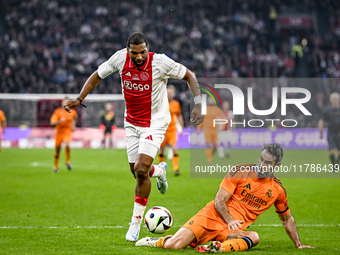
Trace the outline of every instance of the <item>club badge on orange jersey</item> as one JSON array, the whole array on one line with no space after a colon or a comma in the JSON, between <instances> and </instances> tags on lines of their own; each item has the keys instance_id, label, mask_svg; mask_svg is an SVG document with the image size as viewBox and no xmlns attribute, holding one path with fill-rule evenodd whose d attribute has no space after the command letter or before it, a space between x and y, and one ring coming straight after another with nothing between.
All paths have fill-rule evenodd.
<instances>
[{"instance_id":1,"label":"club badge on orange jersey","mask_svg":"<svg viewBox=\"0 0 340 255\"><path fill-rule=\"evenodd\" d=\"M268 199L269 198L272 196L272 190L270 189L269 188L265 195Z\"/></svg>"}]
</instances>

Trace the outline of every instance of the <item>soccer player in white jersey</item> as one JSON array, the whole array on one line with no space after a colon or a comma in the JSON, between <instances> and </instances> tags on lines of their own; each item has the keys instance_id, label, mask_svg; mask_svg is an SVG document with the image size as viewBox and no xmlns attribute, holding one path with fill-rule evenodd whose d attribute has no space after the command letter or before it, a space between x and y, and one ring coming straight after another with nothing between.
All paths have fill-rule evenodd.
<instances>
[{"instance_id":1,"label":"soccer player in white jersey","mask_svg":"<svg viewBox=\"0 0 340 255\"><path fill-rule=\"evenodd\" d=\"M222 110L224 113L228 122L222 130L220 130L218 137L218 152L220 159L224 158L225 155L229 158L231 146L231 137L232 133L231 132L231 128L230 124L231 122L235 123L235 121L233 113L230 109L230 105L228 101L224 101L222 105ZM234 130L236 129L235 125L231 126Z\"/></svg>"},{"instance_id":2,"label":"soccer player in white jersey","mask_svg":"<svg viewBox=\"0 0 340 255\"><path fill-rule=\"evenodd\" d=\"M164 138L166 131L171 120L166 89L167 78L173 78L186 80L194 98L195 106L191 115L191 122L197 125L203 122L204 117L201 113L201 99L195 75L188 69L184 66L174 61L165 55L149 52L149 46L145 35L141 33L133 33L128 37L127 47L116 52L93 73L85 83L77 99L69 100L64 107L67 110L80 104L91 91L96 87L100 80L117 71L118 71L121 77L122 85L122 91L125 101L125 118L124 125L126 132L127 153L131 171L136 180L135 196L135 200L132 217L129 229L126 235L126 241L136 241L138 238L143 217L146 206L151 189L151 184L150 177L157 177L157 187L163 195L167 190L166 172L167 166L164 161L158 165L152 165L154 159Z\"/></svg>"}]
</instances>

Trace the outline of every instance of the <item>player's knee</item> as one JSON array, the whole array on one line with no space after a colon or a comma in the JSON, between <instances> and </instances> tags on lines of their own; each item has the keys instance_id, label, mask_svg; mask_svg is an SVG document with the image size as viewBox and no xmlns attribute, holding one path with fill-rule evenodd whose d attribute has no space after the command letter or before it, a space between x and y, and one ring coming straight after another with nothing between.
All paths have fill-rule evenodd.
<instances>
[{"instance_id":1,"label":"player's knee","mask_svg":"<svg viewBox=\"0 0 340 255\"><path fill-rule=\"evenodd\" d=\"M56 148L54 155L56 158L59 157L60 151L60 147L58 148Z\"/></svg>"},{"instance_id":2,"label":"player's knee","mask_svg":"<svg viewBox=\"0 0 340 255\"><path fill-rule=\"evenodd\" d=\"M143 169L137 168L139 169L135 170L135 175L136 179L140 180L144 180L148 178L149 178L149 176L148 171L147 171Z\"/></svg>"},{"instance_id":3,"label":"player's knee","mask_svg":"<svg viewBox=\"0 0 340 255\"><path fill-rule=\"evenodd\" d=\"M253 231L248 231L247 233L247 237L248 237L252 240L253 244L253 246L256 246L260 241L260 239L258 233Z\"/></svg>"},{"instance_id":4,"label":"player's knee","mask_svg":"<svg viewBox=\"0 0 340 255\"><path fill-rule=\"evenodd\" d=\"M149 176L149 172L150 166L145 165L147 164L139 163L135 163L134 169L135 177L138 179L147 179Z\"/></svg>"}]
</instances>

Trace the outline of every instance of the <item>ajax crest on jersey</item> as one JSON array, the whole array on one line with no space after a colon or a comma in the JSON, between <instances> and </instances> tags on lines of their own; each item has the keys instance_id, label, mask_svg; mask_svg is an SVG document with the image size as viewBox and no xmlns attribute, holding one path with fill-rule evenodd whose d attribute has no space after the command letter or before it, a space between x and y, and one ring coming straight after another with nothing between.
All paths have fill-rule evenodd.
<instances>
[{"instance_id":1,"label":"ajax crest on jersey","mask_svg":"<svg viewBox=\"0 0 340 255\"><path fill-rule=\"evenodd\" d=\"M148 211L145 216L145 224L148 229L151 233L162 234L168 230L169 230L172 225L173 220L171 214L169 210L163 207L159 206L155 206L149 210Z\"/></svg>"}]
</instances>

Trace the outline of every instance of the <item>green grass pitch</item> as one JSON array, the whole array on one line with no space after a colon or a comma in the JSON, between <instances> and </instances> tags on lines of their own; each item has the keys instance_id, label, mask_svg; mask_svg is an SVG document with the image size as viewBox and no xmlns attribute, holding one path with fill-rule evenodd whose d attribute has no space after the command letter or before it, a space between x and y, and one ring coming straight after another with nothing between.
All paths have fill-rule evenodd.
<instances>
[{"instance_id":1,"label":"green grass pitch","mask_svg":"<svg viewBox=\"0 0 340 255\"><path fill-rule=\"evenodd\" d=\"M137 247L125 241L125 236L131 216L134 196L135 181L129 170L125 150L106 150L72 149L72 163L75 169L70 172L65 169L63 151L58 174L52 173L53 149L3 149L0 159L0 254L73 254L197 254L194 249L188 248L178 251L146 247ZM250 254L340 254L339 238L340 234L340 179L299 179L285 178L281 180L288 194L291 211L295 218L302 243L317 247L313 250L298 250L287 236L273 207L261 215L250 229L258 232L261 240L259 245L246 252ZM156 187L156 180L152 179L153 185L147 209L159 205L169 208L174 218L174 224L168 233L173 234L192 216L214 197L221 179L213 178L189 178L190 154L188 150L180 150L180 167L182 175L176 178L173 174L169 163L168 179L169 187L167 194L161 196ZM305 151L286 150L283 162L295 161L305 163L307 158L321 157L328 164L328 151L309 150ZM247 162L256 162L259 155L258 150L232 150L230 163L234 164ZM154 236L144 226L139 237Z\"/></svg>"}]
</instances>

